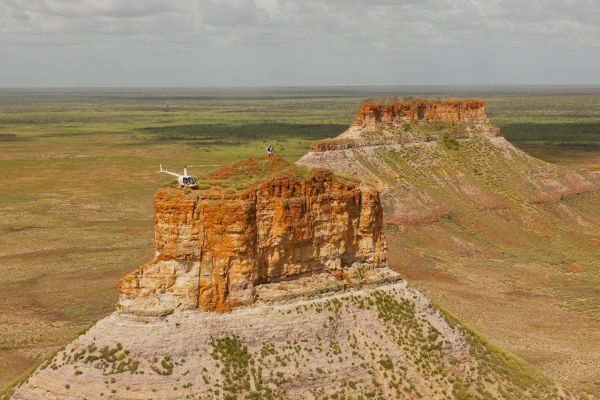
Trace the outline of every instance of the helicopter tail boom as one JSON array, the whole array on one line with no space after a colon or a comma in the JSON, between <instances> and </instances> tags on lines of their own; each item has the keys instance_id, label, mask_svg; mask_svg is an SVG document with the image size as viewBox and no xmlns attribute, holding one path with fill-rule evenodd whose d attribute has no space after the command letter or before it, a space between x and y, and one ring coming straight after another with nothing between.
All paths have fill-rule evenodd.
<instances>
[{"instance_id":1,"label":"helicopter tail boom","mask_svg":"<svg viewBox=\"0 0 600 400\"><path fill-rule=\"evenodd\" d=\"M166 170L165 168L164 170L161 163L159 166L159 173L163 173L171 175L177 177L181 176L182 175Z\"/></svg>"}]
</instances>

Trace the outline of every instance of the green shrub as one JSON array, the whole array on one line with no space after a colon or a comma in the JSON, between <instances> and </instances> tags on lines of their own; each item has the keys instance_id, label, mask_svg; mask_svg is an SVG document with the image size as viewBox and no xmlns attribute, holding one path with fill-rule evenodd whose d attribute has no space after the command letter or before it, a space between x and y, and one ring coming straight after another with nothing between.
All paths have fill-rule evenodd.
<instances>
[{"instance_id":1,"label":"green shrub","mask_svg":"<svg viewBox=\"0 0 600 400\"><path fill-rule=\"evenodd\" d=\"M438 140L438 145L439 145L443 148L450 150L454 150L459 148L459 143L457 139L451 136L444 134Z\"/></svg>"}]
</instances>

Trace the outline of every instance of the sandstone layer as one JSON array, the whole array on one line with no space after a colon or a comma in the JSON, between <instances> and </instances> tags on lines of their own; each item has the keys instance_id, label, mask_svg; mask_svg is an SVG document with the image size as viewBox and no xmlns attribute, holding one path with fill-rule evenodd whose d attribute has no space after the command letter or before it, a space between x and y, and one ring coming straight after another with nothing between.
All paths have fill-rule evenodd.
<instances>
[{"instance_id":1,"label":"sandstone layer","mask_svg":"<svg viewBox=\"0 0 600 400\"><path fill-rule=\"evenodd\" d=\"M210 311L227 311L236 306L251 304L257 300L258 285L281 281L290 281L316 274L330 275L341 281L348 280L354 271L386 267L386 242L382 230L382 209L377 191L335 178L331 172L320 170L305 178L286 176L273 177L243 190L231 194L226 191L198 190L186 192L175 188L164 188L156 194L154 202L154 219L156 256L154 260L120 280L118 284L119 306L124 311L152 313L168 313L175 309L200 309Z\"/></svg>"},{"instance_id":2,"label":"sandstone layer","mask_svg":"<svg viewBox=\"0 0 600 400\"><path fill-rule=\"evenodd\" d=\"M415 99L407 101L393 99L383 102L366 101L361 104L349 128L335 139L327 140L311 144L310 152L321 152L356 148L367 145L404 144L431 142L445 136L454 138L493 137L500 136L500 129L491 125L485 111L485 104L478 100L464 100L460 101L446 100L429 100Z\"/></svg>"},{"instance_id":3,"label":"sandstone layer","mask_svg":"<svg viewBox=\"0 0 600 400\"><path fill-rule=\"evenodd\" d=\"M418 99L406 101L393 99L385 102L366 101L361 104L352 122L352 126L359 126L367 128L377 128L383 126L391 127L405 123L413 123L422 122L429 123L434 122L455 123L484 124L489 123L485 110L485 103L479 100L464 100L460 101L444 100L426 100Z\"/></svg>"}]
</instances>

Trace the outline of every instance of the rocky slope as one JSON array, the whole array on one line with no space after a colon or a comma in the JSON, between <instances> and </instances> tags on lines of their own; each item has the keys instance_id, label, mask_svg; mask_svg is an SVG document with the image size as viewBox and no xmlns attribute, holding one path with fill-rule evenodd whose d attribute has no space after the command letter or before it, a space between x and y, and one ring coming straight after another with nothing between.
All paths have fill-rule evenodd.
<instances>
[{"instance_id":1,"label":"rocky slope","mask_svg":"<svg viewBox=\"0 0 600 400\"><path fill-rule=\"evenodd\" d=\"M119 281L119 308L44 363L12 393L12 400L64 399L359 399L568 398L578 398L561 389L520 360L493 347L451 317L435 309L428 300L386 267L386 242L382 230L382 210L377 192L322 171L311 172L281 166L281 159L253 160L215 174L195 192L165 187L155 197L156 259Z\"/></svg>"},{"instance_id":2,"label":"rocky slope","mask_svg":"<svg viewBox=\"0 0 600 400\"><path fill-rule=\"evenodd\" d=\"M420 280L419 285L446 305L463 310L469 321L513 350L540 363L549 374L566 383L577 381L591 390L598 387L589 383L598 381L600 352L581 343L573 335L573 329L582 329L578 334L589 335L591 321L600 309L598 251L600 244L600 175L553 165L530 156L507 142L488 121L481 103L469 115L469 123L460 122L458 110L451 114L444 112L431 122L393 111L385 104L365 103L358 112L354 123L336 139L315 144L309 153L298 161L299 165L323 167L360 179L380 188L390 249L391 267L403 275ZM527 336L515 336L514 326L523 326ZM573 324L563 329L558 321L566 318ZM412 106L403 105L402 109L416 109L422 103L416 100ZM522 315L515 315L516 308L526 310ZM571 364L567 375L564 366L567 361ZM470 134L452 135L459 130Z\"/></svg>"},{"instance_id":3,"label":"rocky slope","mask_svg":"<svg viewBox=\"0 0 600 400\"><path fill-rule=\"evenodd\" d=\"M489 346L438 313L422 295L401 282L376 288L345 292L312 300L300 300L284 304L241 307L225 314L184 310L165 318L140 320L129 315L116 313L101 321L42 366L13 396L14 400L71 399L325 399L337 398L410 399L514 398L524 399L571 398L522 362Z\"/></svg>"}]
</instances>

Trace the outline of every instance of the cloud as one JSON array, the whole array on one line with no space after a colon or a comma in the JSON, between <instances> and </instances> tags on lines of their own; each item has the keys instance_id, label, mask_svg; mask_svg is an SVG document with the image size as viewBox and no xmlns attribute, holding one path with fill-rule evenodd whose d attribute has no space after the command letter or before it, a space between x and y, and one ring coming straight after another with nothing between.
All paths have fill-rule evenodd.
<instances>
[{"instance_id":1,"label":"cloud","mask_svg":"<svg viewBox=\"0 0 600 400\"><path fill-rule=\"evenodd\" d=\"M62 41L69 36L75 40L79 40L83 37L89 38L97 35L110 34L120 35L124 37L131 37L141 34L146 34L151 36L164 34L166 27L175 28L181 25L183 14L177 9L171 6L166 2L154 0L131 0L125 1L109 0L5 0L0 7L0 40L35 42L52 44L56 41Z\"/></svg>"},{"instance_id":2,"label":"cloud","mask_svg":"<svg viewBox=\"0 0 600 400\"><path fill-rule=\"evenodd\" d=\"M212 84L285 84L288 73L291 83L303 84L356 82L399 83L403 77L420 77L420 81L451 83L459 79L468 82L505 81L538 79L541 65L551 79L596 79L593 66L598 66L600 43L600 2L595 0L381 0L374 2L358 0L0 0L0 45L6 58L0 65L0 83L29 82L96 82L182 83L188 81ZM176 68L179 74L168 74ZM135 65L136 73L129 71Z\"/></svg>"},{"instance_id":3,"label":"cloud","mask_svg":"<svg viewBox=\"0 0 600 400\"><path fill-rule=\"evenodd\" d=\"M170 1L148 0L4 0L0 6L0 32L5 40L20 40L48 42L71 35L87 37L108 34L143 40L167 39L197 41L269 44L315 40L349 44L355 41L365 41L378 46L392 46L426 43L447 43L481 39L511 41L516 43L531 42L546 37L554 40L593 44L599 40L600 3L594 0L532 0L525 2L518 0L411 0L368 2L361 1L269 0L188 0Z\"/></svg>"}]
</instances>

